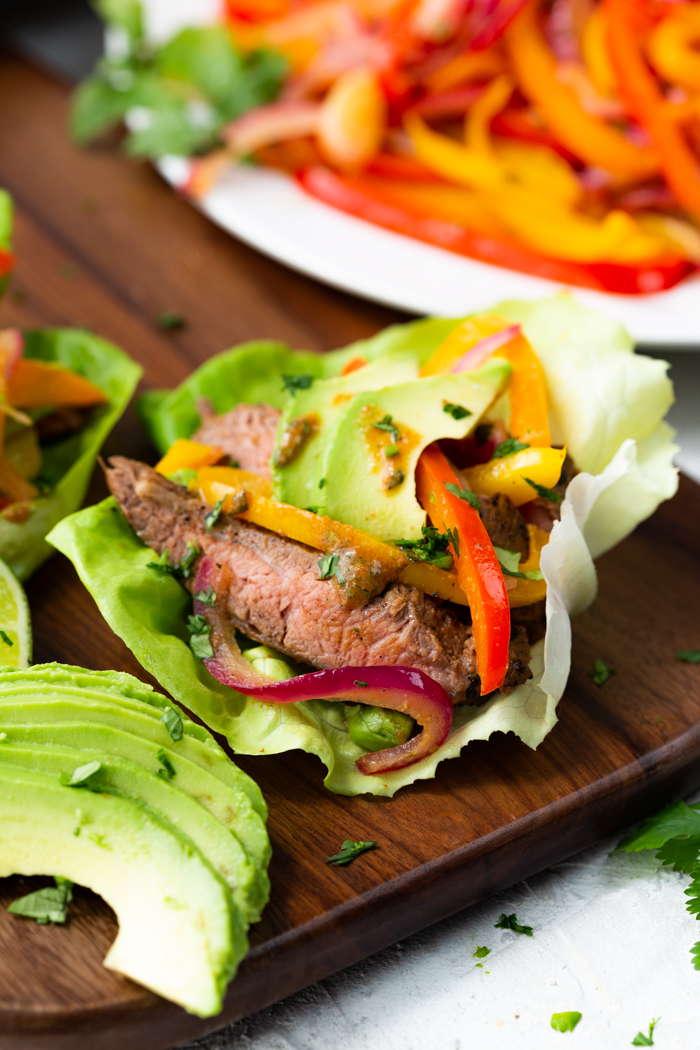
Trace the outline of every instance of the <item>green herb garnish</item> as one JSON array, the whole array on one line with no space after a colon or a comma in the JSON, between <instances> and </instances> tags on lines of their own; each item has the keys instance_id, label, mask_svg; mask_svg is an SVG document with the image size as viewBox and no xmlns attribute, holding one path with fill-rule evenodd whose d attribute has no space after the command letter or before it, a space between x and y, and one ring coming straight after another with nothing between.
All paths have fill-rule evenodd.
<instances>
[{"instance_id":1,"label":"green herb garnish","mask_svg":"<svg viewBox=\"0 0 700 1050\"><path fill-rule=\"evenodd\" d=\"M352 683L359 687L365 688L368 687L368 683L366 681L356 680Z\"/></svg>"},{"instance_id":2,"label":"green herb garnish","mask_svg":"<svg viewBox=\"0 0 700 1050\"><path fill-rule=\"evenodd\" d=\"M385 446L384 453L386 458L392 458L398 456L400 451L398 445L394 444L390 444Z\"/></svg>"},{"instance_id":3,"label":"green herb garnish","mask_svg":"<svg viewBox=\"0 0 700 1050\"><path fill-rule=\"evenodd\" d=\"M4 630L0 630L0 637L5 644L12 647L14 643L9 637L7 633Z\"/></svg>"},{"instance_id":4,"label":"green herb garnish","mask_svg":"<svg viewBox=\"0 0 700 1050\"><path fill-rule=\"evenodd\" d=\"M181 740L183 735L183 722L179 713L171 707L167 707L164 712L160 720L165 726L173 742L177 742Z\"/></svg>"},{"instance_id":5,"label":"green herb garnish","mask_svg":"<svg viewBox=\"0 0 700 1050\"><path fill-rule=\"evenodd\" d=\"M147 563L147 567L173 576L177 579L183 580L191 577L194 563L201 552L200 548L192 542L188 540L187 545L188 553L183 557L177 565L171 565L168 560L169 550L167 548L162 552L157 561Z\"/></svg>"},{"instance_id":6,"label":"green herb garnish","mask_svg":"<svg viewBox=\"0 0 700 1050\"><path fill-rule=\"evenodd\" d=\"M471 411L460 405L450 403L446 403L443 407L443 411L451 416L454 420L460 420L473 414Z\"/></svg>"},{"instance_id":7,"label":"green herb garnish","mask_svg":"<svg viewBox=\"0 0 700 1050\"><path fill-rule=\"evenodd\" d=\"M380 422L372 424L373 428L381 430L390 433L393 444L397 444L399 440L399 434L398 427L393 423L391 415L386 414Z\"/></svg>"},{"instance_id":8,"label":"green herb garnish","mask_svg":"<svg viewBox=\"0 0 700 1050\"><path fill-rule=\"evenodd\" d=\"M546 500L559 503L562 499L561 495L555 491L539 484L528 478L523 479L536 491L538 496L543 499Z\"/></svg>"},{"instance_id":9,"label":"green herb garnish","mask_svg":"<svg viewBox=\"0 0 700 1050\"><path fill-rule=\"evenodd\" d=\"M156 774L164 779L171 779L175 777L176 772L169 758L164 749L160 748L156 756L161 767Z\"/></svg>"},{"instance_id":10,"label":"green herb garnish","mask_svg":"<svg viewBox=\"0 0 700 1050\"><path fill-rule=\"evenodd\" d=\"M502 570L503 574L508 576L536 581L543 579L543 575L540 569L528 570L524 572L519 571L521 556L519 552L510 551L506 549L494 545L494 550Z\"/></svg>"},{"instance_id":11,"label":"green herb garnish","mask_svg":"<svg viewBox=\"0 0 700 1050\"><path fill-rule=\"evenodd\" d=\"M692 664L700 664L700 648L695 650L686 650L677 652L677 658L685 662Z\"/></svg>"},{"instance_id":12,"label":"green herb garnish","mask_svg":"<svg viewBox=\"0 0 700 1050\"><path fill-rule=\"evenodd\" d=\"M206 533L210 533L212 528L214 527L219 520L226 497L222 497L215 505L213 509L204 517Z\"/></svg>"},{"instance_id":13,"label":"green herb garnish","mask_svg":"<svg viewBox=\"0 0 700 1050\"><path fill-rule=\"evenodd\" d=\"M342 844L341 850L336 854L327 858L326 863L337 866L343 866L348 864L365 852L374 848L378 845L377 841L361 841L345 840Z\"/></svg>"},{"instance_id":14,"label":"green herb garnish","mask_svg":"<svg viewBox=\"0 0 700 1050\"><path fill-rule=\"evenodd\" d=\"M478 511L479 509L479 500L477 494L470 490L449 482L445 484L445 488L451 493L467 503L474 509Z\"/></svg>"},{"instance_id":15,"label":"green herb garnish","mask_svg":"<svg viewBox=\"0 0 700 1050\"><path fill-rule=\"evenodd\" d=\"M208 606L212 607L216 605L216 593L213 587L202 589L195 593L194 600L198 601Z\"/></svg>"},{"instance_id":16,"label":"green herb garnish","mask_svg":"<svg viewBox=\"0 0 700 1050\"><path fill-rule=\"evenodd\" d=\"M77 788L88 787L88 780L97 772L102 768L102 763L98 760L94 760L77 767L70 775L64 772L60 773L60 781L63 786Z\"/></svg>"},{"instance_id":17,"label":"green herb garnish","mask_svg":"<svg viewBox=\"0 0 700 1050\"><path fill-rule=\"evenodd\" d=\"M612 675L616 673L615 669L611 668L601 659L596 659L594 663L594 667L593 671L589 672L588 676L592 678L595 684L600 687L607 682Z\"/></svg>"},{"instance_id":18,"label":"green herb garnish","mask_svg":"<svg viewBox=\"0 0 700 1050\"><path fill-rule=\"evenodd\" d=\"M195 655L201 659L213 658L214 654L210 638L211 630L211 626L205 617L200 614L190 614L187 618L187 629L190 636L189 640L190 648Z\"/></svg>"},{"instance_id":19,"label":"green herb garnish","mask_svg":"<svg viewBox=\"0 0 700 1050\"><path fill-rule=\"evenodd\" d=\"M9 905L7 909L10 913L23 917L34 919L39 924L64 924L67 916L67 907L73 897L72 889L73 883L60 877L54 877L55 887L48 887L19 898Z\"/></svg>"},{"instance_id":20,"label":"green herb garnish","mask_svg":"<svg viewBox=\"0 0 700 1050\"><path fill-rule=\"evenodd\" d=\"M452 529L447 529L446 534L455 551L457 558L460 556L459 546L460 540L457 525Z\"/></svg>"},{"instance_id":21,"label":"green herb garnish","mask_svg":"<svg viewBox=\"0 0 700 1050\"><path fill-rule=\"evenodd\" d=\"M516 438L510 437L498 445L493 452L492 458L506 458L522 450L531 447L521 442Z\"/></svg>"},{"instance_id":22,"label":"green herb garnish","mask_svg":"<svg viewBox=\"0 0 700 1050\"><path fill-rule=\"evenodd\" d=\"M328 554L317 561L320 572L320 579L328 579L335 575L336 575L339 564L339 556L335 554Z\"/></svg>"},{"instance_id":23,"label":"green herb garnish","mask_svg":"<svg viewBox=\"0 0 700 1050\"><path fill-rule=\"evenodd\" d=\"M563 1033L569 1031L573 1032L575 1028L581 1019L582 1015L579 1011L569 1011L571 1012L556 1013L552 1014L550 1025L553 1029Z\"/></svg>"},{"instance_id":24,"label":"green herb garnish","mask_svg":"<svg viewBox=\"0 0 700 1050\"><path fill-rule=\"evenodd\" d=\"M299 390L310 388L314 380L314 376L307 374L296 374L294 375L282 375L283 385L283 389L288 393L293 395Z\"/></svg>"},{"instance_id":25,"label":"green herb garnish","mask_svg":"<svg viewBox=\"0 0 700 1050\"><path fill-rule=\"evenodd\" d=\"M401 485L405 479L405 473L401 469L395 468L392 471L387 481L387 489L390 490L395 488Z\"/></svg>"},{"instance_id":26,"label":"green herb garnish","mask_svg":"<svg viewBox=\"0 0 700 1050\"><path fill-rule=\"evenodd\" d=\"M172 331L182 329L185 325L185 318L181 315L174 311L166 311L157 316L157 323L159 328L166 331Z\"/></svg>"},{"instance_id":27,"label":"green herb garnish","mask_svg":"<svg viewBox=\"0 0 700 1050\"><path fill-rule=\"evenodd\" d=\"M533 930L531 926L523 925L519 924L515 912L509 915L502 913L499 919L494 925L495 928L499 928L509 930L532 937L533 935Z\"/></svg>"},{"instance_id":28,"label":"green herb garnish","mask_svg":"<svg viewBox=\"0 0 700 1050\"><path fill-rule=\"evenodd\" d=\"M444 570L449 571L453 566L453 557L447 550L450 541L448 536L440 532L432 526L422 526L422 539L416 541L403 539L396 541L396 545L405 550L412 559L431 563Z\"/></svg>"},{"instance_id":29,"label":"green herb garnish","mask_svg":"<svg viewBox=\"0 0 700 1050\"><path fill-rule=\"evenodd\" d=\"M475 951L472 953L472 957L480 959L484 958L489 955L491 950L487 947L483 946L484 947L477 947Z\"/></svg>"},{"instance_id":30,"label":"green herb garnish","mask_svg":"<svg viewBox=\"0 0 700 1050\"><path fill-rule=\"evenodd\" d=\"M632 1041L631 1045L636 1046L653 1046L653 1032L660 1018L653 1018L649 1025L648 1036L643 1034L640 1030Z\"/></svg>"}]
</instances>

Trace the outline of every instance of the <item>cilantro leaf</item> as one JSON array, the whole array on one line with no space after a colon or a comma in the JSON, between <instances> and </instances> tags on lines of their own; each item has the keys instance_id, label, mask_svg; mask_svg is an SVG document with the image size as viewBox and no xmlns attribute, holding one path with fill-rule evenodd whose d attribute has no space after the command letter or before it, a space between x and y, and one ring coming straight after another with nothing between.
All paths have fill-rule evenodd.
<instances>
[{"instance_id":1,"label":"cilantro leaf","mask_svg":"<svg viewBox=\"0 0 700 1050\"><path fill-rule=\"evenodd\" d=\"M458 559L460 555L459 544L460 542L458 529L456 525L453 529L447 529L446 534L453 546Z\"/></svg>"},{"instance_id":2,"label":"cilantro leaf","mask_svg":"<svg viewBox=\"0 0 700 1050\"><path fill-rule=\"evenodd\" d=\"M392 458L399 455L400 451L398 445L394 444L385 445L384 452L386 458Z\"/></svg>"},{"instance_id":3,"label":"cilantro leaf","mask_svg":"<svg viewBox=\"0 0 700 1050\"><path fill-rule=\"evenodd\" d=\"M164 779L171 779L175 777L176 771L164 749L160 748L157 753L156 757L161 766L161 767L156 773Z\"/></svg>"},{"instance_id":4,"label":"cilantro leaf","mask_svg":"<svg viewBox=\"0 0 700 1050\"><path fill-rule=\"evenodd\" d=\"M212 607L216 605L216 593L213 587L202 589L195 593L194 600L198 601L208 606Z\"/></svg>"},{"instance_id":5,"label":"cilantro leaf","mask_svg":"<svg viewBox=\"0 0 700 1050\"><path fill-rule=\"evenodd\" d=\"M326 863L336 866L343 866L348 864L365 852L374 848L378 845L378 841L361 841L345 840L342 844L341 850L336 854L331 856L326 859Z\"/></svg>"},{"instance_id":6,"label":"cilantro leaf","mask_svg":"<svg viewBox=\"0 0 700 1050\"><path fill-rule=\"evenodd\" d=\"M636 1046L654 1046L653 1037L653 1032L660 1018L653 1018L649 1025L648 1036L646 1036L640 1031L632 1041L631 1045Z\"/></svg>"},{"instance_id":7,"label":"cilantro leaf","mask_svg":"<svg viewBox=\"0 0 700 1050\"><path fill-rule=\"evenodd\" d=\"M453 566L453 557L447 550L450 541L448 536L431 526L422 526L422 540L397 540L396 545L406 551L411 559L427 562L435 565L439 568L449 571Z\"/></svg>"},{"instance_id":8,"label":"cilantro leaf","mask_svg":"<svg viewBox=\"0 0 700 1050\"><path fill-rule=\"evenodd\" d=\"M200 614L190 614L187 618L187 629L190 636L189 641L190 647L194 655L202 659L212 658L214 654L210 638L212 627L204 616Z\"/></svg>"},{"instance_id":9,"label":"cilantro leaf","mask_svg":"<svg viewBox=\"0 0 700 1050\"><path fill-rule=\"evenodd\" d=\"M177 742L181 740L183 735L183 722L181 716L175 709L168 707L165 710L160 720L165 726L173 742Z\"/></svg>"},{"instance_id":10,"label":"cilantro leaf","mask_svg":"<svg viewBox=\"0 0 700 1050\"><path fill-rule=\"evenodd\" d=\"M0 630L0 637L5 644L11 647L13 646L13 642L8 635L4 630Z\"/></svg>"},{"instance_id":11,"label":"cilantro leaf","mask_svg":"<svg viewBox=\"0 0 700 1050\"><path fill-rule=\"evenodd\" d=\"M185 318L180 314L175 311L165 311L156 318L158 327L165 331L174 331L183 328L185 324Z\"/></svg>"},{"instance_id":12,"label":"cilantro leaf","mask_svg":"<svg viewBox=\"0 0 700 1050\"><path fill-rule=\"evenodd\" d=\"M210 533L212 529L219 519L221 514L224 502L225 502L225 496L218 500L213 508L205 517L205 529L206 533Z\"/></svg>"},{"instance_id":13,"label":"cilantro leaf","mask_svg":"<svg viewBox=\"0 0 700 1050\"><path fill-rule=\"evenodd\" d=\"M55 887L48 887L19 898L10 904L6 910L11 913L21 917L32 918L39 924L64 924L67 916L67 907L73 897L72 888L73 884L68 880L55 876Z\"/></svg>"},{"instance_id":14,"label":"cilantro leaf","mask_svg":"<svg viewBox=\"0 0 700 1050\"><path fill-rule=\"evenodd\" d=\"M294 394L297 390L310 388L314 380L313 375L303 374L297 374L295 375L282 375L283 384L283 388L287 393Z\"/></svg>"},{"instance_id":15,"label":"cilantro leaf","mask_svg":"<svg viewBox=\"0 0 700 1050\"><path fill-rule=\"evenodd\" d=\"M328 554L317 561L320 572L320 579L327 579L337 574L339 563L339 556L335 554Z\"/></svg>"},{"instance_id":16,"label":"cilantro leaf","mask_svg":"<svg viewBox=\"0 0 700 1050\"><path fill-rule=\"evenodd\" d=\"M491 950L487 947L483 946L484 947L477 947L475 951L472 953L472 957L480 959L484 958L489 955Z\"/></svg>"},{"instance_id":17,"label":"cilantro leaf","mask_svg":"<svg viewBox=\"0 0 700 1050\"><path fill-rule=\"evenodd\" d=\"M445 403L442 410L456 420L460 420L473 414L471 411L460 405L451 403Z\"/></svg>"},{"instance_id":18,"label":"cilantro leaf","mask_svg":"<svg viewBox=\"0 0 700 1050\"><path fill-rule=\"evenodd\" d=\"M690 951L693 957L692 962L693 966L696 970L700 970L700 940L694 944L694 945Z\"/></svg>"},{"instance_id":19,"label":"cilantro leaf","mask_svg":"<svg viewBox=\"0 0 700 1050\"><path fill-rule=\"evenodd\" d=\"M700 664L700 648L695 650L686 650L677 652L677 658L685 662L692 664Z\"/></svg>"},{"instance_id":20,"label":"cilantro leaf","mask_svg":"<svg viewBox=\"0 0 700 1050\"><path fill-rule=\"evenodd\" d=\"M582 1014L577 1011L571 1011L567 1012L557 1013L552 1014L550 1024L553 1029L563 1033L569 1031L573 1032L575 1028L582 1018Z\"/></svg>"},{"instance_id":21,"label":"cilantro leaf","mask_svg":"<svg viewBox=\"0 0 700 1050\"><path fill-rule=\"evenodd\" d=\"M522 450L531 447L521 442L516 438L510 437L498 445L493 452L492 459L505 458L510 456Z\"/></svg>"},{"instance_id":22,"label":"cilantro leaf","mask_svg":"<svg viewBox=\"0 0 700 1050\"><path fill-rule=\"evenodd\" d=\"M600 687L608 681L610 677L616 673L615 669L611 668L601 659L596 659L594 663L594 667L593 671L589 672L588 676L592 678L595 684Z\"/></svg>"},{"instance_id":23,"label":"cilantro leaf","mask_svg":"<svg viewBox=\"0 0 700 1050\"><path fill-rule=\"evenodd\" d=\"M380 422L372 424L373 428L391 433L392 443L397 444L399 440L399 434L398 427L393 423L391 415L386 414Z\"/></svg>"},{"instance_id":24,"label":"cilantro leaf","mask_svg":"<svg viewBox=\"0 0 700 1050\"><path fill-rule=\"evenodd\" d=\"M539 484L528 478L523 479L536 491L538 496L543 499L552 502L561 502L562 498L560 494L553 490Z\"/></svg>"},{"instance_id":25,"label":"cilantro leaf","mask_svg":"<svg viewBox=\"0 0 700 1050\"><path fill-rule=\"evenodd\" d=\"M188 552L180 561L176 569L176 575L182 579L186 579L191 578L194 564L202 550L194 543L189 540L186 545Z\"/></svg>"},{"instance_id":26,"label":"cilantro leaf","mask_svg":"<svg viewBox=\"0 0 700 1050\"><path fill-rule=\"evenodd\" d=\"M60 777L60 781L63 786L79 788L84 787L89 787L88 781L98 770L102 768L102 763L98 760L94 760L77 767L70 775L62 771Z\"/></svg>"},{"instance_id":27,"label":"cilantro leaf","mask_svg":"<svg viewBox=\"0 0 700 1050\"><path fill-rule=\"evenodd\" d=\"M532 937L533 935L533 930L531 926L523 925L519 924L515 912L509 915L502 913L499 919L494 925L495 928L499 928L507 930L511 930L517 933Z\"/></svg>"},{"instance_id":28,"label":"cilantro leaf","mask_svg":"<svg viewBox=\"0 0 700 1050\"><path fill-rule=\"evenodd\" d=\"M470 490L449 482L445 484L446 490L460 499L466 502L475 510L479 512L479 500L477 494Z\"/></svg>"},{"instance_id":29,"label":"cilantro leaf","mask_svg":"<svg viewBox=\"0 0 700 1050\"><path fill-rule=\"evenodd\" d=\"M673 864L676 870L682 870L690 874L696 866L700 845L700 803L690 807L682 801L677 801L664 809L655 816L645 821L638 830L620 841L614 852L637 852L649 849L659 850L668 847L671 842L686 844L697 842L697 847L694 859L689 863L687 857L682 866L676 867L681 858L668 858L664 863Z\"/></svg>"}]
</instances>

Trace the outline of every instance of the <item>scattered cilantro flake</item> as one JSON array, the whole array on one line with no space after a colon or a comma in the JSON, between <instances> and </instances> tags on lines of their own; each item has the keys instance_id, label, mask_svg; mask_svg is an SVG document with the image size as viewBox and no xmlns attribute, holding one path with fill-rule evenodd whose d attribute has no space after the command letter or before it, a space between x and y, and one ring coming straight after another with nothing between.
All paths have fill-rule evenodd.
<instances>
[{"instance_id":1,"label":"scattered cilantro flake","mask_svg":"<svg viewBox=\"0 0 700 1050\"><path fill-rule=\"evenodd\" d=\"M398 445L394 444L389 444L385 446L384 453L386 458L392 458L398 456L400 451Z\"/></svg>"},{"instance_id":2,"label":"scattered cilantro flake","mask_svg":"<svg viewBox=\"0 0 700 1050\"><path fill-rule=\"evenodd\" d=\"M508 457L531 446L521 442L516 438L511 437L500 443L495 449L492 458L495 459Z\"/></svg>"},{"instance_id":3,"label":"scattered cilantro flake","mask_svg":"<svg viewBox=\"0 0 700 1050\"><path fill-rule=\"evenodd\" d=\"M368 683L364 681L359 680L355 680L353 684L359 687L363 687L364 688L368 687Z\"/></svg>"},{"instance_id":4,"label":"scattered cilantro flake","mask_svg":"<svg viewBox=\"0 0 700 1050\"><path fill-rule=\"evenodd\" d=\"M386 484L386 488L389 490L393 489L401 485L405 479L405 474L403 470L397 468L393 468L391 473L388 478Z\"/></svg>"},{"instance_id":5,"label":"scattered cilantro flake","mask_svg":"<svg viewBox=\"0 0 700 1050\"><path fill-rule=\"evenodd\" d=\"M479 500L477 494L470 490L449 482L445 484L446 490L460 499L466 502L474 509L478 511L479 509Z\"/></svg>"},{"instance_id":6,"label":"scattered cilantro flake","mask_svg":"<svg viewBox=\"0 0 700 1050\"><path fill-rule=\"evenodd\" d=\"M177 742L181 740L183 735L183 722L179 713L171 707L167 707L164 712L160 720L165 726L173 742Z\"/></svg>"},{"instance_id":7,"label":"scattered cilantro flake","mask_svg":"<svg viewBox=\"0 0 700 1050\"><path fill-rule=\"evenodd\" d=\"M73 884L68 880L60 877L55 877L55 886L45 888L22 897L16 900L8 906L7 911L21 917L32 918L39 924L64 924L67 916L67 907L73 897L72 888Z\"/></svg>"},{"instance_id":8,"label":"scattered cilantro flake","mask_svg":"<svg viewBox=\"0 0 700 1050\"><path fill-rule=\"evenodd\" d=\"M190 614L187 618L187 629L190 636L189 641L190 647L194 655L202 659L212 658L214 654L210 638L211 630L211 626L205 617L200 614Z\"/></svg>"},{"instance_id":9,"label":"scattered cilantro flake","mask_svg":"<svg viewBox=\"0 0 700 1050\"><path fill-rule=\"evenodd\" d=\"M210 533L212 528L214 527L220 518L224 502L226 497L223 497L217 501L214 507L205 517L205 527L206 533Z\"/></svg>"},{"instance_id":10,"label":"scattered cilantro flake","mask_svg":"<svg viewBox=\"0 0 700 1050\"><path fill-rule=\"evenodd\" d=\"M509 915L502 913L499 919L494 925L494 927L512 931L529 936L533 936L533 930L531 926L523 925L519 924L515 912Z\"/></svg>"},{"instance_id":11,"label":"scattered cilantro flake","mask_svg":"<svg viewBox=\"0 0 700 1050\"><path fill-rule=\"evenodd\" d=\"M314 380L314 376L307 374L298 374L294 375L282 375L283 389L288 393L294 395L296 391L310 388Z\"/></svg>"},{"instance_id":12,"label":"scattered cilantro flake","mask_svg":"<svg viewBox=\"0 0 700 1050\"><path fill-rule=\"evenodd\" d=\"M472 953L472 957L480 959L485 958L491 951L488 947L484 946L481 947L477 946L476 950Z\"/></svg>"},{"instance_id":13,"label":"scattered cilantro flake","mask_svg":"<svg viewBox=\"0 0 700 1050\"><path fill-rule=\"evenodd\" d=\"M523 478L537 493L540 498L553 502L561 502L562 496L553 490L539 484L528 478Z\"/></svg>"},{"instance_id":14,"label":"scattered cilantro flake","mask_svg":"<svg viewBox=\"0 0 700 1050\"><path fill-rule=\"evenodd\" d=\"M396 540L396 545L406 551L411 559L431 563L444 570L449 571L453 566L453 558L447 549L450 541L448 536L440 532L432 526L422 526L422 540Z\"/></svg>"},{"instance_id":15,"label":"scattered cilantro flake","mask_svg":"<svg viewBox=\"0 0 700 1050\"><path fill-rule=\"evenodd\" d=\"M5 644L12 647L14 643L13 642L5 631L0 629L0 637Z\"/></svg>"},{"instance_id":16,"label":"scattered cilantro flake","mask_svg":"<svg viewBox=\"0 0 700 1050\"><path fill-rule=\"evenodd\" d=\"M540 581L544 579L542 571L538 568L539 569L526 570L524 574L526 578L532 581Z\"/></svg>"},{"instance_id":17,"label":"scattered cilantro flake","mask_svg":"<svg viewBox=\"0 0 700 1050\"><path fill-rule=\"evenodd\" d=\"M449 403L445 403L442 410L456 420L461 420L473 414L471 411L460 405Z\"/></svg>"},{"instance_id":18,"label":"scattered cilantro flake","mask_svg":"<svg viewBox=\"0 0 700 1050\"><path fill-rule=\"evenodd\" d=\"M600 687L607 682L612 675L616 673L615 669L611 668L601 659L596 659L594 663L594 667L593 671L589 672L588 676L592 678L595 684Z\"/></svg>"},{"instance_id":19,"label":"scattered cilantro flake","mask_svg":"<svg viewBox=\"0 0 700 1050\"><path fill-rule=\"evenodd\" d=\"M176 568L170 564L168 558L169 552L168 548L165 548L157 560L147 563L147 567L172 575L176 575Z\"/></svg>"},{"instance_id":20,"label":"scattered cilantro flake","mask_svg":"<svg viewBox=\"0 0 700 1050\"><path fill-rule=\"evenodd\" d=\"M339 556L335 554L328 554L317 561L320 572L320 579L327 579L337 574L339 563Z\"/></svg>"},{"instance_id":21,"label":"scattered cilantro flake","mask_svg":"<svg viewBox=\"0 0 700 1050\"><path fill-rule=\"evenodd\" d=\"M176 772L168 756L162 747L157 753L156 757L161 766L161 767L156 773L164 779L171 779L175 777Z\"/></svg>"},{"instance_id":22,"label":"scattered cilantro flake","mask_svg":"<svg viewBox=\"0 0 700 1050\"><path fill-rule=\"evenodd\" d=\"M318 487L319 489L323 489L326 483L326 478L322 477L319 482Z\"/></svg>"},{"instance_id":23,"label":"scattered cilantro flake","mask_svg":"<svg viewBox=\"0 0 700 1050\"><path fill-rule=\"evenodd\" d=\"M504 575L525 579L525 574L519 571L519 565L521 558L520 553L508 550L494 545L494 550Z\"/></svg>"},{"instance_id":24,"label":"scattered cilantro flake","mask_svg":"<svg viewBox=\"0 0 700 1050\"><path fill-rule=\"evenodd\" d=\"M700 664L700 649L694 650L686 650L678 651L676 655L679 660L692 664Z\"/></svg>"},{"instance_id":25,"label":"scattered cilantro flake","mask_svg":"<svg viewBox=\"0 0 700 1050\"><path fill-rule=\"evenodd\" d=\"M216 594L213 587L202 589L195 593L194 600L198 601L208 606L212 607L216 605Z\"/></svg>"},{"instance_id":26,"label":"scattered cilantro flake","mask_svg":"<svg viewBox=\"0 0 700 1050\"><path fill-rule=\"evenodd\" d=\"M390 433L393 444L397 444L399 440L399 434L398 427L393 423L391 415L386 414L380 422L372 424L373 428L381 430Z\"/></svg>"},{"instance_id":27,"label":"scattered cilantro flake","mask_svg":"<svg viewBox=\"0 0 700 1050\"><path fill-rule=\"evenodd\" d=\"M577 1011L569 1011L571 1012L553 1013L550 1022L552 1029L563 1033L568 1032L573 1032L576 1027L582 1018L582 1014Z\"/></svg>"},{"instance_id":28,"label":"scattered cilantro flake","mask_svg":"<svg viewBox=\"0 0 700 1050\"><path fill-rule=\"evenodd\" d=\"M653 1046L653 1032L660 1018L653 1018L649 1025L648 1036L644 1035L640 1030L632 1041L631 1045L636 1046Z\"/></svg>"},{"instance_id":29,"label":"scattered cilantro flake","mask_svg":"<svg viewBox=\"0 0 700 1050\"><path fill-rule=\"evenodd\" d=\"M326 863L337 866L343 866L348 864L365 852L374 848L378 845L377 841L361 841L345 840L342 844L341 850L336 854L327 858Z\"/></svg>"},{"instance_id":30,"label":"scattered cilantro flake","mask_svg":"<svg viewBox=\"0 0 700 1050\"><path fill-rule=\"evenodd\" d=\"M201 553L201 549L194 543L188 540L187 544L188 554L183 557L177 567L177 575L182 579L187 579L191 577L193 566L196 560Z\"/></svg>"},{"instance_id":31,"label":"scattered cilantro flake","mask_svg":"<svg viewBox=\"0 0 700 1050\"><path fill-rule=\"evenodd\" d=\"M457 526L452 529L447 529L446 533L449 539L452 544L458 559L460 555L459 548L460 539L459 541L459 534Z\"/></svg>"},{"instance_id":32,"label":"scattered cilantro flake","mask_svg":"<svg viewBox=\"0 0 700 1050\"><path fill-rule=\"evenodd\" d=\"M61 785L69 787L89 787L88 780L97 772L102 768L102 763L98 760L94 760L77 767L70 775L64 772L61 773L60 777Z\"/></svg>"},{"instance_id":33,"label":"scattered cilantro flake","mask_svg":"<svg viewBox=\"0 0 700 1050\"><path fill-rule=\"evenodd\" d=\"M159 328L165 331L173 331L181 329L185 326L185 318L180 314L175 311L166 311L157 316L157 324Z\"/></svg>"}]
</instances>

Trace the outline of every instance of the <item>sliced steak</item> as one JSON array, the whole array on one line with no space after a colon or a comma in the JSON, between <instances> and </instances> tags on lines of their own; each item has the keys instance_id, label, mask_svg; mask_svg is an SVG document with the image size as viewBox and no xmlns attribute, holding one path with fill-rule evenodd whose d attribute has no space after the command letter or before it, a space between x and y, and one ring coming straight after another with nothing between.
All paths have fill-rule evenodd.
<instances>
[{"instance_id":1,"label":"sliced steak","mask_svg":"<svg viewBox=\"0 0 700 1050\"><path fill-rule=\"evenodd\" d=\"M271 458L275 445L278 426L281 415L279 410L266 404L254 404L240 403L229 412L217 415L208 399L201 399L198 405L202 423L198 431L191 436L193 440L209 445L217 445L244 470L271 478Z\"/></svg>"},{"instance_id":2,"label":"sliced steak","mask_svg":"<svg viewBox=\"0 0 700 1050\"><path fill-rule=\"evenodd\" d=\"M513 504L507 495L499 493L493 496L479 496L479 512L486 530L493 544L504 549L520 553L525 560L529 551L529 536L525 522L519 510Z\"/></svg>"},{"instance_id":3,"label":"sliced steak","mask_svg":"<svg viewBox=\"0 0 700 1050\"><path fill-rule=\"evenodd\" d=\"M232 574L227 609L232 622L248 637L277 648L300 662L316 668L373 665L403 665L421 669L442 685L455 702L479 703L480 690L471 625L462 623L448 606L414 588L395 582L360 609L345 610L329 580L321 580L318 566L319 552L242 521L227 516L207 534L204 519L210 508L184 488L168 481L148 466L120 457L113 457L107 473L108 484L128 522L145 544L161 554L165 549L173 566L187 555L190 542L220 565L226 565ZM503 689L507 691L531 677L526 630L515 626L510 647L510 662ZM194 576L185 584L193 589Z\"/></svg>"},{"instance_id":4,"label":"sliced steak","mask_svg":"<svg viewBox=\"0 0 700 1050\"><path fill-rule=\"evenodd\" d=\"M546 602L543 598L541 601L511 609L511 626L518 626L524 629L531 646L546 635Z\"/></svg>"}]
</instances>

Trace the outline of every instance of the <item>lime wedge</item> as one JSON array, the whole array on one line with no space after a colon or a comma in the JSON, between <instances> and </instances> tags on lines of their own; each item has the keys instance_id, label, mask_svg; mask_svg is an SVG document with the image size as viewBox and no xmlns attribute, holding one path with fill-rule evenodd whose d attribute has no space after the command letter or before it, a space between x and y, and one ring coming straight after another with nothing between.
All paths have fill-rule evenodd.
<instances>
[{"instance_id":1,"label":"lime wedge","mask_svg":"<svg viewBox=\"0 0 700 1050\"><path fill-rule=\"evenodd\" d=\"M0 559L0 665L18 668L26 668L29 664L31 657L32 640L29 607L23 588L6 563Z\"/></svg>"}]
</instances>

